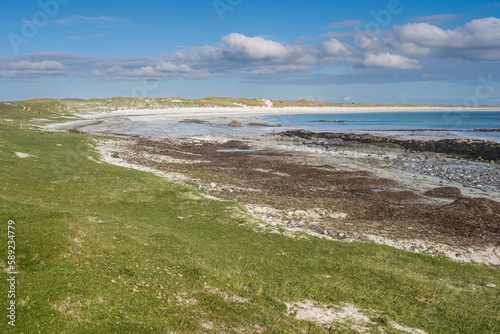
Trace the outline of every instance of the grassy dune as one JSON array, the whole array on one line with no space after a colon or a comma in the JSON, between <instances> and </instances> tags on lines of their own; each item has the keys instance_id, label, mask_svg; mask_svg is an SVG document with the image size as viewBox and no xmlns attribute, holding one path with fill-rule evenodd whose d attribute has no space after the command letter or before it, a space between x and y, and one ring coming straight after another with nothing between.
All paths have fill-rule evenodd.
<instances>
[{"instance_id":1,"label":"grassy dune","mask_svg":"<svg viewBox=\"0 0 500 334\"><path fill-rule=\"evenodd\" d=\"M19 263L17 281L17 333L167 333L232 333L236 332L321 333L354 332L350 323L333 323L330 329L288 316L285 302L315 301L326 305L355 304L375 321L368 325L371 332L399 333L390 323L394 321L433 333L500 333L500 294L497 289L485 287L486 282L499 284L499 269L458 263L372 244L355 243L345 244L311 237L295 238L260 231L239 204L201 198L197 190L175 184L155 175L97 162L99 158L93 147L95 137L68 133L51 133L19 128L19 122L28 118L34 112L1 109L3 114L18 115L17 122L0 124L0 175L2 186L0 193L0 226L4 226L0 239L3 250L2 260L5 267L7 252L7 220L16 220L16 254ZM0 302L5 311L7 303L8 281L2 279L0 285ZM2 333L12 331L5 317L0 326ZM14 152L27 153L29 157L21 158Z\"/></svg>"},{"instance_id":2,"label":"grassy dune","mask_svg":"<svg viewBox=\"0 0 500 334\"><path fill-rule=\"evenodd\" d=\"M7 104L0 104L0 118L10 114L17 118L20 115L36 117L43 115L48 116L52 112L58 113L58 116L65 115L70 115L74 113L101 112L108 112L121 109L154 109L177 108L206 108L217 107L240 108L247 106L254 107L266 107L265 99L259 98L255 99L223 97L209 97L197 100L193 100L173 97L169 98L139 98L116 97L107 99L91 99L83 101L66 101L46 99L40 99L23 101L11 102ZM464 107L462 106L433 105L409 104L399 104L389 105L369 103L351 104L353 103L331 103L315 101L310 101L303 99L296 101L272 100L274 107L278 108L291 107ZM493 107L485 105L477 108L484 108Z\"/></svg>"}]
</instances>

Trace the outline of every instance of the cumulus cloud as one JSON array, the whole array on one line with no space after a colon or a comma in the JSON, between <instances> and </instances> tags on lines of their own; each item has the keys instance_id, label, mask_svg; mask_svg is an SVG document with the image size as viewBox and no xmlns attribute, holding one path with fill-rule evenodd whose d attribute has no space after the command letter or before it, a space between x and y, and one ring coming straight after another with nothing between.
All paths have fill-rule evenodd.
<instances>
[{"instance_id":1,"label":"cumulus cloud","mask_svg":"<svg viewBox=\"0 0 500 334\"><path fill-rule=\"evenodd\" d=\"M185 64L183 64L177 65L169 61L167 62L162 62L156 65L155 68L156 70L164 72L190 72L192 71L191 67Z\"/></svg>"},{"instance_id":2,"label":"cumulus cloud","mask_svg":"<svg viewBox=\"0 0 500 334\"><path fill-rule=\"evenodd\" d=\"M66 74L67 67L64 65L56 61L47 61L38 62L26 61L11 62L5 69L0 69L0 77L5 78L24 78L45 76L58 75Z\"/></svg>"},{"instance_id":3,"label":"cumulus cloud","mask_svg":"<svg viewBox=\"0 0 500 334\"><path fill-rule=\"evenodd\" d=\"M358 44L361 49L370 53L379 52L389 52L393 54L399 54L408 57L430 57L443 58L452 57L471 60L491 60L496 61L500 60L500 19L493 17L470 21L462 26L457 27L453 29L443 29L429 23L412 23L401 26L395 26L394 29L387 34L375 37L370 37L363 35L358 36Z\"/></svg>"},{"instance_id":4,"label":"cumulus cloud","mask_svg":"<svg viewBox=\"0 0 500 334\"><path fill-rule=\"evenodd\" d=\"M21 61L16 63L11 63L9 67L13 69L20 70L42 70L46 71L55 70L60 70L65 69L64 65L56 61L49 61L35 62L25 61Z\"/></svg>"},{"instance_id":5,"label":"cumulus cloud","mask_svg":"<svg viewBox=\"0 0 500 334\"><path fill-rule=\"evenodd\" d=\"M282 59L288 56L290 52L284 44L263 38L264 37L248 37L242 34L236 33L232 33L222 37L222 41L227 44L230 49L236 53L241 53L242 55L251 59L271 59L273 58Z\"/></svg>"},{"instance_id":6,"label":"cumulus cloud","mask_svg":"<svg viewBox=\"0 0 500 334\"><path fill-rule=\"evenodd\" d=\"M418 61L413 59L408 58L400 55L395 55L388 53L380 53L378 54L367 54L364 61L364 65L368 67L385 67L389 68L410 70L411 69L421 69L422 67Z\"/></svg>"},{"instance_id":7,"label":"cumulus cloud","mask_svg":"<svg viewBox=\"0 0 500 334\"><path fill-rule=\"evenodd\" d=\"M340 42L336 39L333 38L323 43L325 50L327 55L350 55L350 51Z\"/></svg>"},{"instance_id":8,"label":"cumulus cloud","mask_svg":"<svg viewBox=\"0 0 500 334\"><path fill-rule=\"evenodd\" d=\"M381 77L381 73L392 73L388 78L400 77L415 80L429 79L421 73L432 73L436 78L441 77L433 72L443 72L447 69L456 76L465 60L470 68L475 64L485 64L500 61L500 19L491 17L474 20L452 29L444 29L428 22L412 23L378 31L371 35L361 32L342 32L343 36L337 38L328 33L322 36L319 41L299 42L288 43L261 36L248 36L238 33L232 33L221 37L220 42L214 44L180 48L177 52L149 57L110 58L61 53L40 53L0 57L0 77L5 78L35 78L46 75L64 75L83 78L93 78L105 81L138 81L150 78L157 80L166 80L178 78L191 79L209 79L220 76L272 82L275 73L276 80L314 78L318 83L331 81L322 69L347 65L348 71ZM414 71L425 68L425 72ZM451 66L451 59L457 63ZM431 67L439 62L439 67ZM341 23L348 26L352 23Z\"/></svg>"}]
</instances>

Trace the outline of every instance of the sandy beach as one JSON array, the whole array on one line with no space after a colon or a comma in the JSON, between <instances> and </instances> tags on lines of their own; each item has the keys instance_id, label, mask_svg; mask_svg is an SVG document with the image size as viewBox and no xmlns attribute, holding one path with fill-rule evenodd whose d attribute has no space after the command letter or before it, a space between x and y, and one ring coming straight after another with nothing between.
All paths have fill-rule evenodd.
<instances>
[{"instance_id":1,"label":"sandy beach","mask_svg":"<svg viewBox=\"0 0 500 334\"><path fill-rule=\"evenodd\" d=\"M414 114L421 112L449 112L449 119L455 119L461 117L458 113L465 112L464 120L470 117L469 113L480 112L499 111L499 108L411 107L293 107L288 108L256 107L230 108L215 107L211 108L181 108L159 109L126 109L107 112L93 112L81 114L75 114L80 120L48 125L46 129L53 131L76 131L99 134L108 134L131 136L162 136L211 134L216 133L228 135L260 135L271 132L289 130L298 128L289 124L286 118L292 115L315 115L323 114L333 115L379 113L398 113L405 112ZM420 139L433 139L456 138L458 136L444 132L425 132L402 133L396 134ZM259 125L257 126L246 126L237 129L226 127L232 119L248 125ZM261 122L264 117L271 117L273 122ZM391 131L386 131L379 134L388 136L394 135ZM470 132L468 138L474 138ZM279 124L279 128L272 128Z\"/></svg>"},{"instance_id":2,"label":"sandy beach","mask_svg":"<svg viewBox=\"0 0 500 334\"><path fill-rule=\"evenodd\" d=\"M462 107L354 107L287 107L283 108L265 107L222 108L224 107L204 108L180 108L158 109L130 109L118 110L107 113L92 113L79 115L85 118L101 118L125 116L159 116L163 117L167 116L173 119L180 119L188 117L194 117L204 119L208 119L220 117L251 117L273 115L312 114L336 114L359 113L406 112L430 112L435 111L444 112L448 111L453 112L467 111L471 112L478 111L500 111L500 108L476 108L472 107L468 108Z\"/></svg>"}]
</instances>

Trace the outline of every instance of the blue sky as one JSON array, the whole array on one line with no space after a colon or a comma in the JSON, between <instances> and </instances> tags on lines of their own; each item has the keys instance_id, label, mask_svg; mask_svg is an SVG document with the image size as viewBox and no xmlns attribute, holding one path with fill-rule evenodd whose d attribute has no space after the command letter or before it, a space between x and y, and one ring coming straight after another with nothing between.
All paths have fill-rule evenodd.
<instances>
[{"instance_id":1,"label":"blue sky","mask_svg":"<svg viewBox=\"0 0 500 334\"><path fill-rule=\"evenodd\" d=\"M55 98L76 97L80 98L128 96L203 98L207 96L260 97L295 100L301 98L333 102L430 103L484 105L500 105L500 1L429 1L425 0L349 1L190 0L178 1L156 0L144 2L93 0L6 1L0 13L0 101L47 97Z\"/></svg>"}]
</instances>

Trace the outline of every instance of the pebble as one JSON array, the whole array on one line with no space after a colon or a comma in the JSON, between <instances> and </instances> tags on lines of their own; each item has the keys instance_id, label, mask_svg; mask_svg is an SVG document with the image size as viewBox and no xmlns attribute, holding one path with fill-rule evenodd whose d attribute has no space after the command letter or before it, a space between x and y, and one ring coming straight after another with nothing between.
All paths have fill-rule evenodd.
<instances>
[{"instance_id":1,"label":"pebble","mask_svg":"<svg viewBox=\"0 0 500 334\"><path fill-rule=\"evenodd\" d=\"M345 234L341 232L342 233L338 233L338 236L342 238L343 236L344 238Z\"/></svg>"},{"instance_id":2,"label":"pebble","mask_svg":"<svg viewBox=\"0 0 500 334\"><path fill-rule=\"evenodd\" d=\"M497 165L493 165L467 161L455 161L451 162L443 159L432 158L425 161L417 161L413 158L405 157L400 161L393 162L392 166L414 173L429 176L436 176L453 182L457 182L461 183L465 186L470 186L481 189L487 187L493 187L500 191L500 169Z\"/></svg>"}]
</instances>

